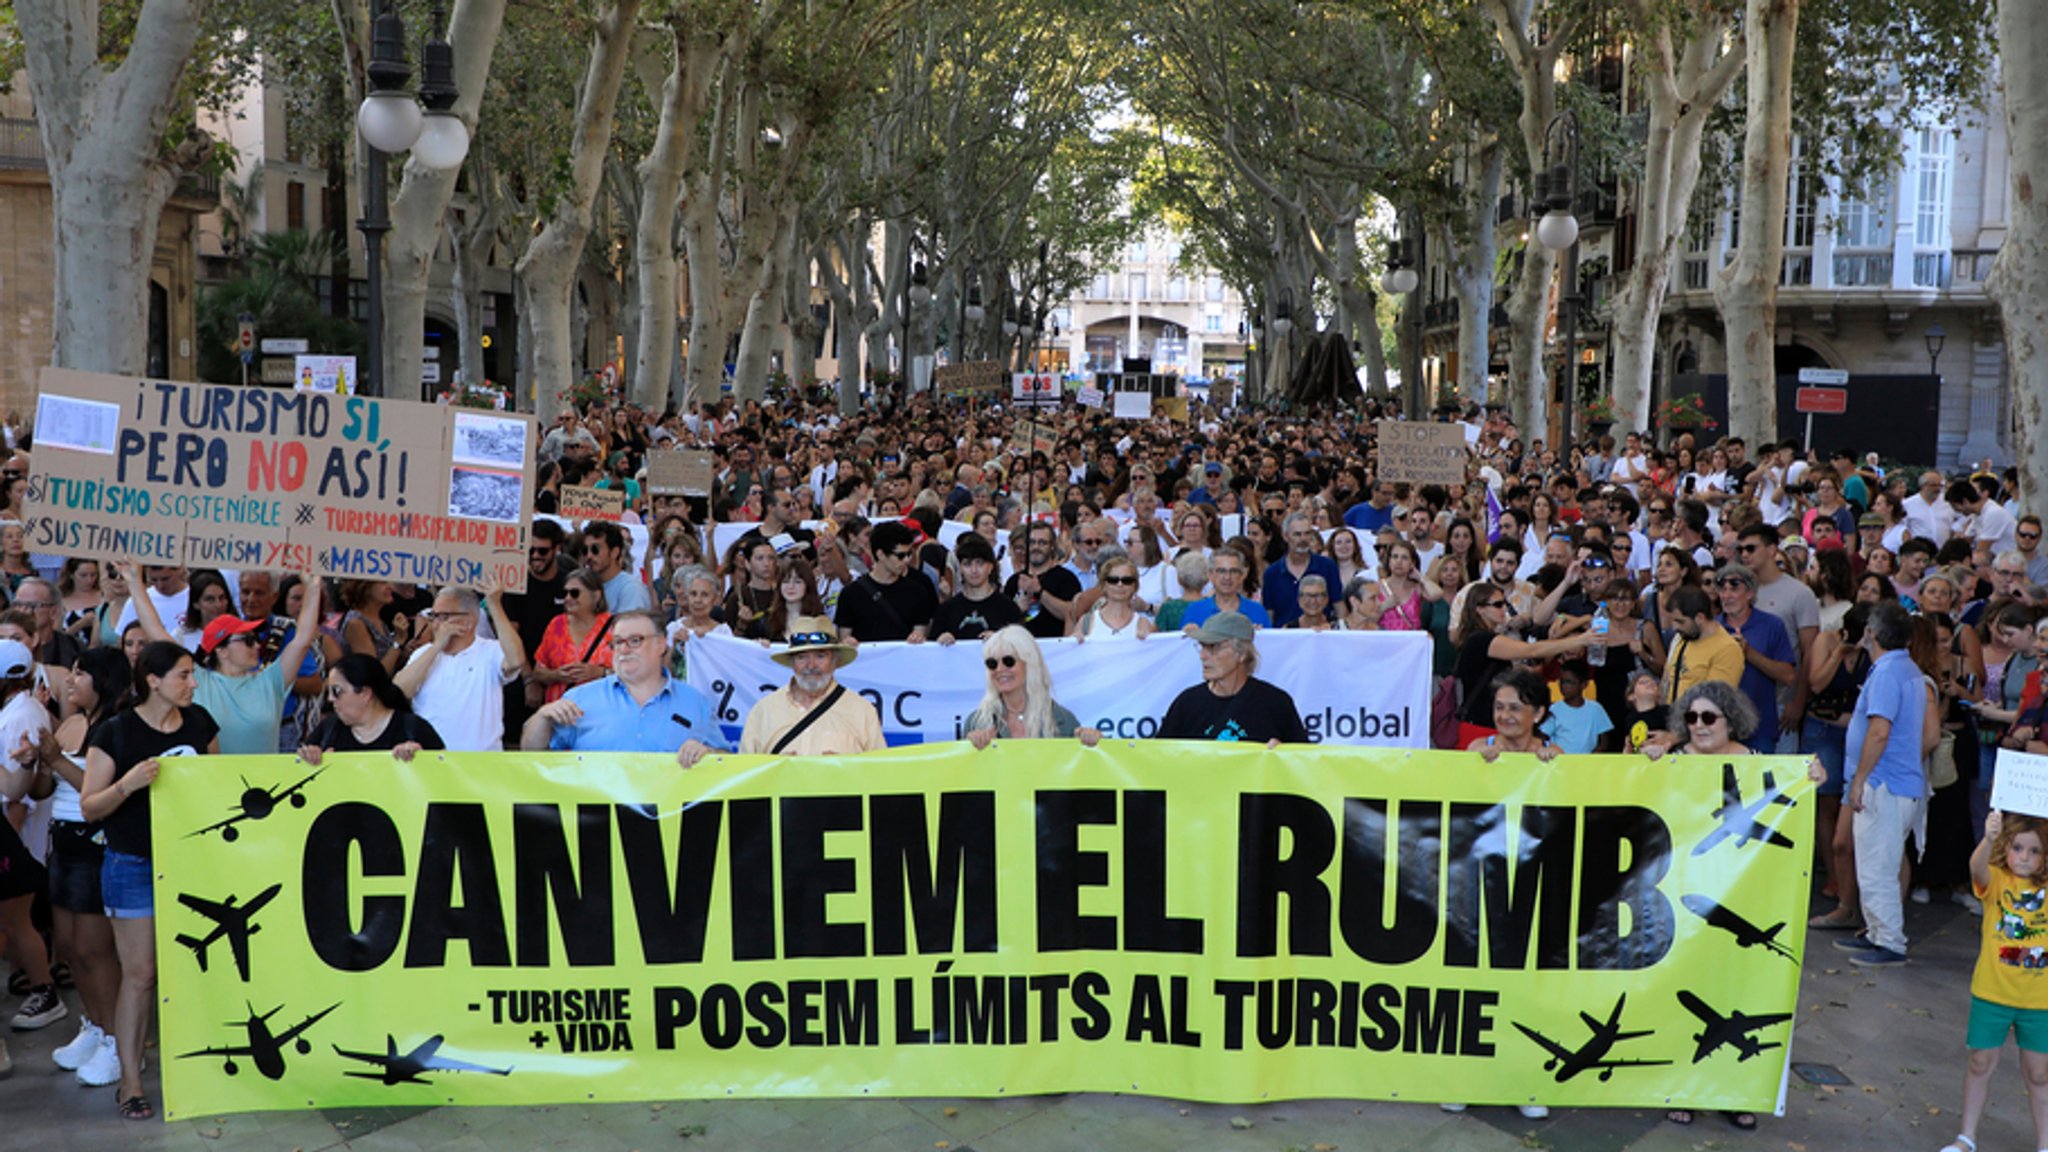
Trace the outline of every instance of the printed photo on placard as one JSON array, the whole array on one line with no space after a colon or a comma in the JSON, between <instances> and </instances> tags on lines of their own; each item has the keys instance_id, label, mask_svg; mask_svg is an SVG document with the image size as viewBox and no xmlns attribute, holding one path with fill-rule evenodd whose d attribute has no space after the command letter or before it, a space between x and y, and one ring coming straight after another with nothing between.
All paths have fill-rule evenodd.
<instances>
[{"instance_id":1,"label":"printed photo on placard","mask_svg":"<svg viewBox=\"0 0 2048 1152\"><path fill-rule=\"evenodd\" d=\"M448 515L506 523L518 523L524 503L521 478L518 474L457 467L451 470Z\"/></svg>"},{"instance_id":2,"label":"printed photo on placard","mask_svg":"<svg viewBox=\"0 0 2048 1152\"><path fill-rule=\"evenodd\" d=\"M526 448L526 425L521 421L468 412L457 412L451 458L455 463L481 465L494 468L519 468Z\"/></svg>"}]
</instances>

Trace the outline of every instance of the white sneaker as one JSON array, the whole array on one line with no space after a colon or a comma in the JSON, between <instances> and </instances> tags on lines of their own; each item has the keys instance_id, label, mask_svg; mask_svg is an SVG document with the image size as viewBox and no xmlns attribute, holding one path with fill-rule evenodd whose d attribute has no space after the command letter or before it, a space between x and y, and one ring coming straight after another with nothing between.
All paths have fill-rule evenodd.
<instances>
[{"instance_id":1,"label":"white sneaker","mask_svg":"<svg viewBox=\"0 0 2048 1152\"><path fill-rule=\"evenodd\" d=\"M60 1069L75 1071L96 1055L105 1034L101 1028L88 1018L81 1017L81 1026L76 1038L54 1051L53 1060Z\"/></svg>"},{"instance_id":2,"label":"white sneaker","mask_svg":"<svg viewBox=\"0 0 2048 1152\"><path fill-rule=\"evenodd\" d=\"M1467 1109L1467 1105L1462 1103L1443 1103L1439 1105L1442 1112L1456 1114L1464 1113Z\"/></svg>"},{"instance_id":3,"label":"white sneaker","mask_svg":"<svg viewBox=\"0 0 2048 1152\"><path fill-rule=\"evenodd\" d=\"M1984 910L1981 901L1970 891L1956 890L1951 895L1952 901L1966 909L1972 916L1981 916Z\"/></svg>"},{"instance_id":4,"label":"white sneaker","mask_svg":"<svg viewBox=\"0 0 2048 1152\"><path fill-rule=\"evenodd\" d=\"M1540 1120L1549 1118L1549 1109L1545 1106L1538 1104L1531 1104L1518 1106L1518 1111L1523 1118L1531 1120Z\"/></svg>"},{"instance_id":5,"label":"white sneaker","mask_svg":"<svg viewBox=\"0 0 2048 1152\"><path fill-rule=\"evenodd\" d=\"M92 1087L104 1087L119 1082L121 1072L118 1048L115 1036L103 1033L100 1044L94 1055L76 1070L76 1078L81 1085Z\"/></svg>"},{"instance_id":6,"label":"white sneaker","mask_svg":"<svg viewBox=\"0 0 2048 1152\"><path fill-rule=\"evenodd\" d=\"M1912 903L1924 905L1930 903L1931 897L1929 889L1925 887L1916 887L1911 890L1910 899Z\"/></svg>"}]
</instances>

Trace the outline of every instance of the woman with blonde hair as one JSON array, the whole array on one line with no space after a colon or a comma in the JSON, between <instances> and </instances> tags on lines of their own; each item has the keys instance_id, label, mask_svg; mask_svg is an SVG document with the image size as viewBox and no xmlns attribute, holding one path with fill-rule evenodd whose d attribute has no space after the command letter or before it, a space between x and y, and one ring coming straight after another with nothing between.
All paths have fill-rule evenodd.
<instances>
[{"instance_id":1,"label":"woman with blonde hair","mask_svg":"<svg viewBox=\"0 0 2048 1152\"><path fill-rule=\"evenodd\" d=\"M966 737L976 749L984 749L997 737L1016 739L1062 739L1077 736L1084 745L1092 746L1101 738L1098 729L1081 726L1074 714L1053 700L1050 676L1034 636L1021 625L1009 625L983 638L983 662L987 672L987 690L983 699L965 722Z\"/></svg>"}]
</instances>

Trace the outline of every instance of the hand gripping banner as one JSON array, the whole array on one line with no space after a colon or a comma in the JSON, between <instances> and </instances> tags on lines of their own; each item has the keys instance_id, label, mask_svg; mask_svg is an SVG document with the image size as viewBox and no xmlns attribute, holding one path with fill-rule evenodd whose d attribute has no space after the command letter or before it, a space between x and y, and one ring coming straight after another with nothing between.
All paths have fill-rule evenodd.
<instances>
[{"instance_id":1,"label":"hand gripping banner","mask_svg":"<svg viewBox=\"0 0 2048 1152\"><path fill-rule=\"evenodd\" d=\"M1503 757L1326 746L1277 749L1162 742L1000 742L984 752L951 742L842 758L713 757L684 772L668 756L423 754L407 765L380 754L332 756L318 769L285 757L195 758L168 764L153 788L163 1076L169 1116L314 1107L788 1096L982 1096L1101 1090L1236 1103L1306 1097L1770 1110L1778 1107L1795 1011L1811 860L1812 787L1794 758Z\"/></svg>"}]
</instances>

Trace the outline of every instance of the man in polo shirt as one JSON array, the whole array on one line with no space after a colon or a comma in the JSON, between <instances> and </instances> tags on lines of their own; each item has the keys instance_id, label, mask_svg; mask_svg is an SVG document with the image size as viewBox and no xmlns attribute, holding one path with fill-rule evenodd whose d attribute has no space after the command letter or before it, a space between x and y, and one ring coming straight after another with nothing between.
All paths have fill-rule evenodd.
<instances>
[{"instance_id":1,"label":"man in polo shirt","mask_svg":"<svg viewBox=\"0 0 2048 1152\"><path fill-rule=\"evenodd\" d=\"M712 750L729 750L718 732L711 706L703 695L669 675L663 659L662 625L651 612L636 610L613 615L610 636L614 675L573 687L557 700L540 708L524 727L520 743L522 750L661 752L677 749L678 761L687 769Z\"/></svg>"},{"instance_id":2,"label":"man in polo shirt","mask_svg":"<svg viewBox=\"0 0 2048 1152\"><path fill-rule=\"evenodd\" d=\"M486 576L481 599L470 589L452 586L441 589L426 616L432 627L431 637L393 677L398 687L413 699L415 711L440 733L449 751L501 751L503 744L503 685L515 680L526 664L526 653L517 628L503 608L502 587L494 574ZM487 605L496 636L486 639L478 635L479 614Z\"/></svg>"},{"instance_id":3,"label":"man in polo shirt","mask_svg":"<svg viewBox=\"0 0 2048 1152\"><path fill-rule=\"evenodd\" d=\"M1319 540L1319 533L1308 516L1296 512L1287 516L1282 524L1288 552L1266 569L1261 580L1262 601L1275 627L1286 628L1302 615L1298 600L1298 585L1305 576L1314 575L1322 577L1326 588L1342 588L1342 575L1334 561L1313 551Z\"/></svg>"},{"instance_id":4,"label":"man in polo shirt","mask_svg":"<svg viewBox=\"0 0 2048 1152\"><path fill-rule=\"evenodd\" d=\"M1780 732L1780 689L1798 678L1799 663L1796 644L1780 617L1758 608L1757 577L1743 564L1733 563L1723 567L1715 582L1722 604L1721 624L1742 647L1745 664L1738 686L1757 711L1758 724L1748 743L1757 750L1775 750Z\"/></svg>"},{"instance_id":5,"label":"man in polo shirt","mask_svg":"<svg viewBox=\"0 0 2048 1152\"><path fill-rule=\"evenodd\" d=\"M1380 480L1373 483L1370 497L1367 501L1351 506L1344 514L1344 525L1363 532L1373 534L1393 523L1395 487L1390 481Z\"/></svg>"},{"instance_id":6,"label":"man in polo shirt","mask_svg":"<svg viewBox=\"0 0 2048 1152\"><path fill-rule=\"evenodd\" d=\"M1857 876L1865 933L1836 943L1860 967L1900 966L1907 961L1899 876L1904 845L1926 799L1923 763L1926 692L1924 678L1908 652L1913 621L1902 606L1883 601L1872 610L1865 638L1877 655L1858 698L1846 736L1845 763L1852 774L1842 801L1852 812Z\"/></svg>"},{"instance_id":7,"label":"man in polo shirt","mask_svg":"<svg viewBox=\"0 0 2048 1152\"><path fill-rule=\"evenodd\" d=\"M839 642L832 620L821 617L799 617L791 622L788 648L771 653L771 659L793 670L789 683L758 701L748 714L738 748L741 754L826 755L861 753L886 748L878 714L866 698L837 684L835 673L855 659L855 646Z\"/></svg>"}]
</instances>

